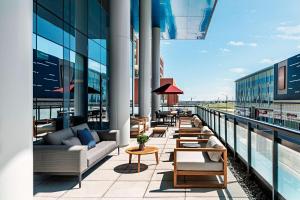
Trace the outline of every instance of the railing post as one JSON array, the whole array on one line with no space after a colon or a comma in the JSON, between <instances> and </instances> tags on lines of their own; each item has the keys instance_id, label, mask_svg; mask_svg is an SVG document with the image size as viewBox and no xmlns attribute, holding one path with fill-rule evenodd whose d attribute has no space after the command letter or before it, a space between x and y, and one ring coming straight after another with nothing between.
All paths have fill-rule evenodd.
<instances>
[{"instance_id":1,"label":"railing post","mask_svg":"<svg viewBox=\"0 0 300 200\"><path fill-rule=\"evenodd\" d=\"M224 126L225 132L225 136L224 141L225 139L225 144L227 147L227 121L228 119L226 114L224 115L224 119L225 125Z\"/></svg>"},{"instance_id":2,"label":"railing post","mask_svg":"<svg viewBox=\"0 0 300 200\"><path fill-rule=\"evenodd\" d=\"M216 113L217 112L213 111L213 115L214 125L213 129L214 127L214 132L216 132L216 124L215 117Z\"/></svg>"},{"instance_id":3,"label":"railing post","mask_svg":"<svg viewBox=\"0 0 300 200\"><path fill-rule=\"evenodd\" d=\"M252 138L251 135L252 133L251 128L252 130L251 124L252 123L248 122L247 127L247 133L248 131L247 138L247 142L248 140L247 147L247 155L248 159L247 166L247 172L249 176L251 168L252 162L252 157L251 152L252 140L251 142Z\"/></svg>"},{"instance_id":4,"label":"railing post","mask_svg":"<svg viewBox=\"0 0 300 200\"><path fill-rule=\"evenodd\" d=\"M50 104L50 120L52 117L52 106Z\"/></svg>"},{"instance_id":5,"label":"railing post","mask_svg":"<svg viewBox=\"0 0 300 200\"><path fill-rule=\"evenodd\" d=\"M220 140L221 131L220 133L221 130L220 117L221 119L220 112L218 112L218 137Z\"/></svg>"},{"instance_id":6,"label":"railing post","mask_svg":"<svg viewBox=\"0 0 300 200\"><path fill-rule=\"evenodd\" d=\"M235 116L234 118L233 124L234 128L233 132L234 136L233 134L234 138L234 158L236 158L237 146L237 127L236 129L237 123Z\"/></svg>"},{"instance_id":7,"label":"railing post","mask_svg":"<svg viewBox=\"0 0 300 200\"><path fill-rule=\"evenodd\" d=\"M273 133L273 149L272 156L273 168L272 175L273 184L272 191L272 198L273 200L277 200L278 198L278 132L274 130Z\"/></svg>"}]
</instances>

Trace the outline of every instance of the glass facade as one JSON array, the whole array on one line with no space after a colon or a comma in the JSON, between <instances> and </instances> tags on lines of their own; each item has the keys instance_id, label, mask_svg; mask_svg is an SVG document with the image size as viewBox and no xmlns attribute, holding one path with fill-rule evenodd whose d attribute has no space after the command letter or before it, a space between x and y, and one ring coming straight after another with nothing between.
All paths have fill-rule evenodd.
<instances>
[{"instance_id":1,"label":"glass facade","mask_svg":"<svg viewBox=\"0 0 300 200\"><path fill-rule=\"evenodd\" d=\"M107 56L109 51L107 43L109 20L107 0L34 0L33 5L33 79L33 113L35 125L35 134L41 133L40 129L55 130L70 126L87 120L99 128L103 127L108 121L107 109L108 105L108 77L109 65Z\"/></svg>"},{"instance_id":2,"label":"glass facade","mask_svg":"<svg viewBox=\"0 0 300 200\"><path fill-rule=\"evenodd\" d=\"M273 102L274 84L274 71L273 67L264 70L260 72L242 79L238 80L236 83L236 100L238 104L249 103L267 103L269 104Z\"/></svg>"}]
</instances>

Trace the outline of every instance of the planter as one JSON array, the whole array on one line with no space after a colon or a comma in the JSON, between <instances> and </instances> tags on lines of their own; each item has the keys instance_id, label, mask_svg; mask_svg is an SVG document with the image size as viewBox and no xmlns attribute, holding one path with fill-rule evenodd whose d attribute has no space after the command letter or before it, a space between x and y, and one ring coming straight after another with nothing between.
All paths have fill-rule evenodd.
<instances>
[{"instance_id":1,"label":"planter","mask_svg":"<svg viewBox=\"0 0 300 200\"><path fill-rule=\"evenodd\" d=\"M139 144L139 150L143 151L145 147L145 144Z\"/></svg>"}]
</instances>

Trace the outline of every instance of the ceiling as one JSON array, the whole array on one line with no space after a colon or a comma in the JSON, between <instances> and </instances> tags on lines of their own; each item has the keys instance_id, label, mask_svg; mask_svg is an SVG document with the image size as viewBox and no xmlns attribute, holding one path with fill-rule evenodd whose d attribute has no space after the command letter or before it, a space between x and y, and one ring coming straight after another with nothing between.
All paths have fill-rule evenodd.
<instances>
[{"instance_id":1,"label":"ceiling","mask_svg":"<svg viewBox=\"0 0 300 200\"><path fill-rule=\"evenodd\" d=\"M161 31L161 39L166 39L198 40L205 39L206 34L216 5L218 0L152 0L152 27L160 27ZM139 9L138 0L131 0L132 23L136 32L138 32L139 28Z\"/></svg>"}]
</instances>

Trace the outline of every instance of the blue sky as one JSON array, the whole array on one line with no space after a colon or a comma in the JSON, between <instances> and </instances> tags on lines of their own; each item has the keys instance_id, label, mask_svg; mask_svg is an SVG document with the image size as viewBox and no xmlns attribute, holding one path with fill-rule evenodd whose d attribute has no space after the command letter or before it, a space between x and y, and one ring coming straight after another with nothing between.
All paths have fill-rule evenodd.
<instances>
[{"instance_id":1,"label":"blue sky","mask_svg":"<svg viewBox=\"0 0 300 200\"><path fill-rule=\"evenodd\" d=\"M279 61L300 53L300 0L219 0L208 31L206 39L201 41L191 40L187 41L183 40L161 40L161 54L164 60L165 66L165 77L174 77L177 85L184 90L185 94L180 96L180 100L208 100L225 99L226 94L230 99L234 99L235 91L234 81L243 76L269 66Z\"/></svg>"}]
</instances>

